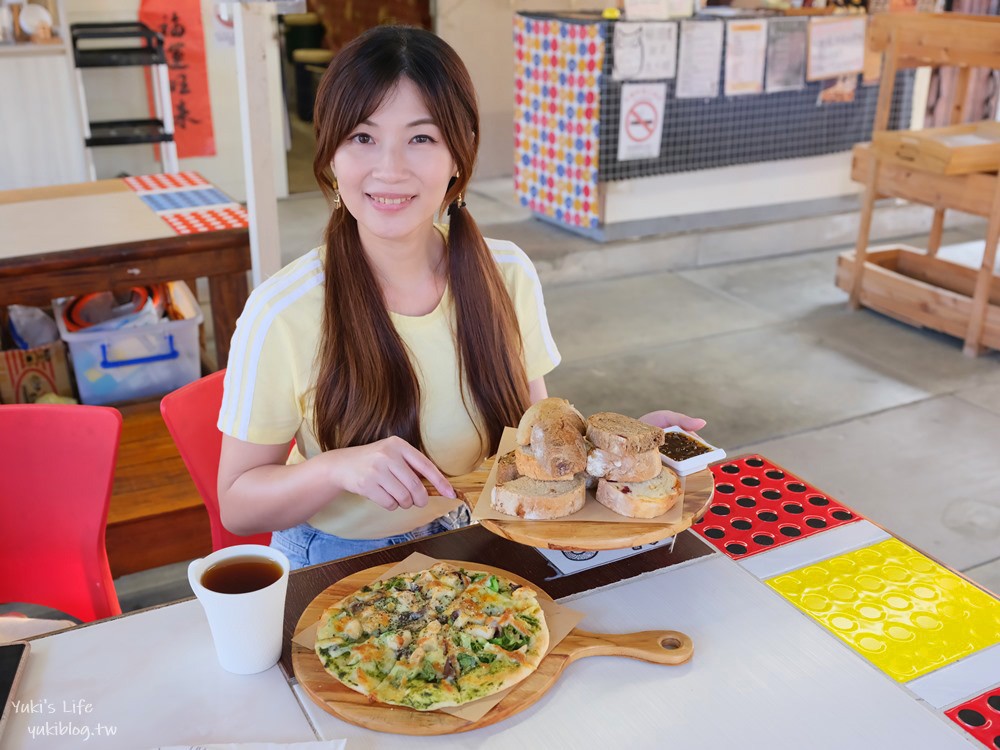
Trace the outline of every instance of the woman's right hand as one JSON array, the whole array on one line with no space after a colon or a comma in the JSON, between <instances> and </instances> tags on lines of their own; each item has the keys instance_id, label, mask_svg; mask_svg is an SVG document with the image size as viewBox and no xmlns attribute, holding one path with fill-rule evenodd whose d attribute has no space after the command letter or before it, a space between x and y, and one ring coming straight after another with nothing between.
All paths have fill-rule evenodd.
<instances>
[{"instance_id":1,"label":"woman's right hand","mask_svg":"<svg viewBox=\"0 0 1000 750\"><path fill-rule=\"evenodd\" d=\"M394 436L366 445L344 448L326 454L334 465L332 473L336 484L345 490L370 499L384 509L392 511L398 508L425 507L428 501L428 494L421 477L425 478L445 497L453 499L457 496L449 481L428 457L401 438Z\"/></svg>"}]
</instances>

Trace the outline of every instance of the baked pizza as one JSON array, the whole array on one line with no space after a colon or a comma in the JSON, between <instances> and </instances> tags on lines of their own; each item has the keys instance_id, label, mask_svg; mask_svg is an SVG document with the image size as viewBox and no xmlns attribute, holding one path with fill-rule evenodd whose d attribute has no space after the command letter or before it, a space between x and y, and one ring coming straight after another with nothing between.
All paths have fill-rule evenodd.
<instances>
[{"instance_id":1,"label":"baked pizza","mask_svg":"<svg viewBox=\"0 0 1000 750\"><path fill-rule=\"evenodd\" d=\"M367 585L327 609L321 618L315 650L326 671L348 687L376 701L424 710L458 705L495 693L522 680L538 666L547 648L550 635L535 591L498 575L438 563L426 570L393 576Z\"/></svg>"}]
</instances>

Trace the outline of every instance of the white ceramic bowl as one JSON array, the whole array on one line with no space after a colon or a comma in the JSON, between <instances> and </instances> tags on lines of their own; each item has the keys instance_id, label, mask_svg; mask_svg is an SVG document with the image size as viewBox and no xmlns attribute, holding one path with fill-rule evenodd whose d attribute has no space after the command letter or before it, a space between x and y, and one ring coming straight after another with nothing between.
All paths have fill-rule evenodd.
<instances>
[{"instance_id":1,"label":"white ceramic bowl","mask_svg":"<svg viewBox=\"0 0 1000 750\"><path fill-rule=\"evenodd\" d=\"M677 426L665 428L663 433L681 433L705 447L706 451L690 458L679 461L671 458L660 452L661 461L680 476L696 473L704 469L710 464L721 460L726 457L725 451L710 444L702 438Z\"/></svg>"}]
</instances>

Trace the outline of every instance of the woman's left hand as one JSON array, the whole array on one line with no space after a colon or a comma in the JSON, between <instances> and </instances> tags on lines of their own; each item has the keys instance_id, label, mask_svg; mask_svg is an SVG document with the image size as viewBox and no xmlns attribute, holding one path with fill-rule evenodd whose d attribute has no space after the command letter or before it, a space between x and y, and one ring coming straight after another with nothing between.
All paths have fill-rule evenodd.
<instances>
[{"instance_id":1,"label":"woman's left hand","mask_svg":"<svg viewBox=\"0 0 1000 750\"><path fill-rule=\"evenodd\" d=\"M706 423L704 419L690 417L681 413L667 410L658 410L644 415L640 417L640 421L662 429L673 426L677 426L685 430L693 432L701 429L705 427Z\"/></svg>"}]
</instances>

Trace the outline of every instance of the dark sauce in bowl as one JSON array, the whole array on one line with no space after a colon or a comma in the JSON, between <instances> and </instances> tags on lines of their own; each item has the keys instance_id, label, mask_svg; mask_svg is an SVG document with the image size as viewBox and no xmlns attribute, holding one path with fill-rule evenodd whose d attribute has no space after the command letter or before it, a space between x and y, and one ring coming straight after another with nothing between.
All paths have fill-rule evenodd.
<instances>
[{"instance_id":1,"label":"dark sauce in bowl","mask_svg":"<svg viewBox=\"0 0 1000 750\"><path fill-rule=\"evenodd\" d=\"M709 447L681 432L669 432L664 434L664 444L658 449L662 454L675 461L682 461L712 451Z\"/></svg>"}]
</instances>

